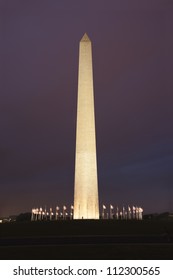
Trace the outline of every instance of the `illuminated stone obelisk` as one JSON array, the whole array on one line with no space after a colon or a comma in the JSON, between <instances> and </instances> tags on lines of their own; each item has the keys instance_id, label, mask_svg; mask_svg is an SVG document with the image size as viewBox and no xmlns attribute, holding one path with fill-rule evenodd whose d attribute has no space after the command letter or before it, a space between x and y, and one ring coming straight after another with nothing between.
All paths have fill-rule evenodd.
<instances>
[{"instance_id":1,"label":"illuminated stone obelisk","mask_svg":"<svg viewBox=\"0 0 173 280\"><path fill-rule=\"evenodd\" d=\"M93 86L92 56L91 42L89 38L85 32L83 37L80 42L79 51L79 61L78 84L78 92L77 115L76 140L75 174L74 201L74 219L99 219L99 208L98 191L97 168L96 150L95 127L94 101Z\"/></svg>"}]
</instances>

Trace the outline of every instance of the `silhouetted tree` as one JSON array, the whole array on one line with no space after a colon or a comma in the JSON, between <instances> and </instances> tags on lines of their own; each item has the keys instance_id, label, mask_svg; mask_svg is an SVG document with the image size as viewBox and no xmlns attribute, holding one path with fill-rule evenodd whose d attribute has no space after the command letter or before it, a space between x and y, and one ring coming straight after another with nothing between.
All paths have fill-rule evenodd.
<instances>
[{"instance_id":1,"label":"silhouetted tree","mask_svg":"<svg viewBox=\"0 0 173 280\"><path fill-rule=\"evenodd\" d=\"M22 213L18 215L16 219L17 222L31 221L31 213Z\"/></svg>"}]
</instances>

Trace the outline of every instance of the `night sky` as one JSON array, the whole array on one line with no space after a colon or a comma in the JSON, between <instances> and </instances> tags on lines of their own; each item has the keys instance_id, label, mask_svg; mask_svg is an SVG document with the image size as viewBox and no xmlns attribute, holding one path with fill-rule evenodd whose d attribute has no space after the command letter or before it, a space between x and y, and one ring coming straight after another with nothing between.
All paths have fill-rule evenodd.
<instances>
[{"instance_id":1,"label":"night sky","mask_svg":"<svg viewBox=\"0 0 173 280\"><path fill-rule=\"evenodd\" d=\"M173 34L173 1L165 0L126 1L118 0L86 0L16 1L0 0L0 216L30 211L32 207L64 205L69 206L73 201L75 150L75 140L77 97L78 63L79 42L86 31L92 41L97 147L98 171L100 205L110 203L114 205L137 205L144 208L144 213L173 211Z\"/></svg>"}]
</instances>

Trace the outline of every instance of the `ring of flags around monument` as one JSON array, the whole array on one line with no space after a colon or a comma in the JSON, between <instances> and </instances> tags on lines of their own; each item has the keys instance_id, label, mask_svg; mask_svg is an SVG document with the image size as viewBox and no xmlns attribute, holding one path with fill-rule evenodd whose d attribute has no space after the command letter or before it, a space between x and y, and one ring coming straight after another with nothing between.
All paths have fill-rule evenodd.
<instances>
[{"instance_id":1,"label":"ring of flags around monument","mask_svg":"<svg viewBox=\"0 0 173 280\"><path fill-rule=\"evenodd\" d=\"M138 206L130 206L128 205L127 207L123 206L122 207L116 206L115 207L111 204L108 205L102 204L102 209L100 217L100 219L106 219L127 220L142 220L143 218L143 208ZM74 207L72 204L69 208L65 205L61 206L63 207L56 206L54 210L51 206L48 210L45 206L44 210L42 207L38 208L33 208L31 212L31 221L56 220L60 220L73 219Z\"/></svg>"},{"instance_id":2,"label":"ring of flags around monument","mask_svg":"<svg viewBox=\"0 0 173 280\"><path fill-rule=\"evenodd\" d=\"M107 208L107 206L103 204L102 207L102 214L101 218L104 219L109 219L126 220L132 220L130 219L142 220L143 218L143 208L138 206L131 206L130 208L129 204L127 207L124 206L120 208L118 206L114 207L111 203Z\"/></svg>"}]
</instances>

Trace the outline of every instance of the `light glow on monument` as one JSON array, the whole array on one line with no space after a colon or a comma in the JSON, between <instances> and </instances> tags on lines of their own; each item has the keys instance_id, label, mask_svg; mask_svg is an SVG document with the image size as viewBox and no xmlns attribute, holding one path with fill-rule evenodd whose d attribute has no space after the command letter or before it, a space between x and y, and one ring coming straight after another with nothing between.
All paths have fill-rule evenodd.
<instances>
[{"instance_id":1,"label":"light glow on monument","mask_svg":"<svg viewBox=\"0 0 173 280\"><path fill-rule=\"evenodd\" d=\"M75 169L75 176L74 199L74 219L99 219L99 211L98 188L97 169L96 148L95 125L94 103L93 80L92 57L92 53L91 42L86 32L80 42L79 57L78 87L77 119L76 136L76 146Z\"/></svg>"}]
</instances>

